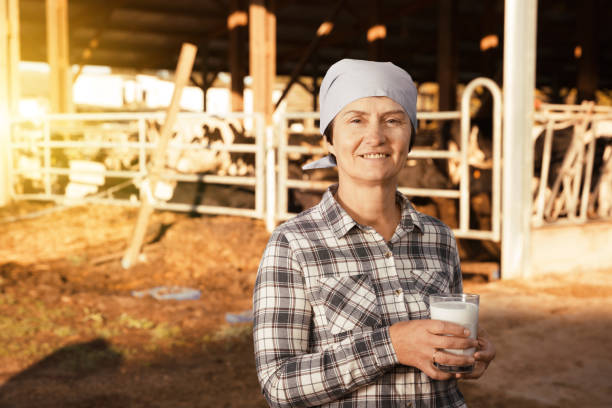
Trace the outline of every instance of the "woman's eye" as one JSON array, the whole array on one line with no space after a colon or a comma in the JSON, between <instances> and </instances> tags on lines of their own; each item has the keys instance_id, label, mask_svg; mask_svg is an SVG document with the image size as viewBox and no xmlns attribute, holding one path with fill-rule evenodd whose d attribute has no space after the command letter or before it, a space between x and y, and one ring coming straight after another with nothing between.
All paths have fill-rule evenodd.
<instances>
[{"instance_id":1,"label":"woman's eye","mask_svg":"<svg viewBox=\"0 0 612 408\"><path fill-rule=\"evenodd\" d=\"M354 118L349 121L351 123L361 123L361 119L359 118Z\"/></svg>"}]
</instances>

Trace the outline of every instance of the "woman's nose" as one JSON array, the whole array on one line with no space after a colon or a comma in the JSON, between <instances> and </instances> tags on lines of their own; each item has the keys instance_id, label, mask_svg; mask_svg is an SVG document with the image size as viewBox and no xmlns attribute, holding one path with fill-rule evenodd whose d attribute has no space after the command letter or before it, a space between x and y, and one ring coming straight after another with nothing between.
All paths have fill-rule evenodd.
<instances>
[{"instance_id":1,"label":"woman's nose","mask_svg":"<svg viewBox=\"0 0 612 408\"><path fill-rule=\"evenodd\" d=\"M368 127L367 132L365 138L368 143L374 145L379 145L384 143L386 138L384 134L384 130L378 125L373 125Z\"/></svg>"}]
</instances>

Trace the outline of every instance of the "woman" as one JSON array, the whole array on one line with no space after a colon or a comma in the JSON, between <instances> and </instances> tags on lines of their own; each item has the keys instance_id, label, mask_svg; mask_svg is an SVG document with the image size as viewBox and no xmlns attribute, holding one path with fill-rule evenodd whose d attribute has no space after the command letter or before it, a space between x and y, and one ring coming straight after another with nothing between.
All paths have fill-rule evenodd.
<instances>
[{"instance_id":1,"label":"woman","mask_svg":"<svg viewBox=\"0 0 612 408\"><path fill-rule=\"evenodd\" d=\"M450 229L438 220L418 212L397 189L398 174L405 164L416 127L416 88L409 74L394 64L344 59L331 66L322 82L320 95L321 121L330 155L304 168L338 166L339 181L325 193L320 203L277 228L272 235L261 260L254 292L254 338L257 373L265 396L271 406L380 407L464 407L465 403L456 383L456 377L480 377L495 354L493 346L483 333L474 341L461 326L429 319L428 295L434 293L460 293L462 289L461 273L455 240ZM448 374L437 369L433 362L445 365L476 365L471 375ZM476 346L479 350L472 356L454 355L440 350L445 348L464 349Z\"/></svg>"}]
</instances>

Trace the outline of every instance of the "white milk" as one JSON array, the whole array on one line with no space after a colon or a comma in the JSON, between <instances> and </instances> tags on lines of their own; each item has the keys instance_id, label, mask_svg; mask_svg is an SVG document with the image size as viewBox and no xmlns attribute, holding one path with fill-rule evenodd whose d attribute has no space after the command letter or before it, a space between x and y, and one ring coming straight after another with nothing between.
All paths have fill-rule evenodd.
<instances>
[{"instance_id":1,"label":"white milk","mask_svg":"<svg viewBox=\"0 0 612 408\"><path fill-rule=\"evenodd\" d=\"M450 301L446 302L430 303L431 319L450 322L458 324L470 330L470 338L476 339L478 326L478 305L472 303L468 303L457 301ZM475 352L475 348L470 348L468 349L444 349L448 352L459 355L471 355Z\"/></svg>"}]
</instances>

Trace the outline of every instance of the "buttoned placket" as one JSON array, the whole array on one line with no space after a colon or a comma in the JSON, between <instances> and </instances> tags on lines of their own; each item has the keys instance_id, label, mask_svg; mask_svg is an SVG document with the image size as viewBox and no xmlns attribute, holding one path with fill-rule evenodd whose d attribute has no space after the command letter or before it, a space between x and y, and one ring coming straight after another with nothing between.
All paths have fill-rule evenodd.
<instances>
[{"instance_id":1,"label":"buttoned placket","mask_svg":"<svg viewBox=\"0 0 612 408\"><path fill-rule=\"evenodd\" d=\"M399 276L397 272L393 251L393 242L400 239L401 234L395 233L389 242L386 242L382 236L372 227L367 226L362 229L366 234L368 242L376 245L379 249L385 264L384 276L378 276L378 278L383 278L389 283L386 289L392 296L386 298L388 303L392 298L392 303L383 307L389 308L390 317L391 316L408 318L408 312L404 298L404 292L400 282Z\"/></svg>"}]
</instances>

